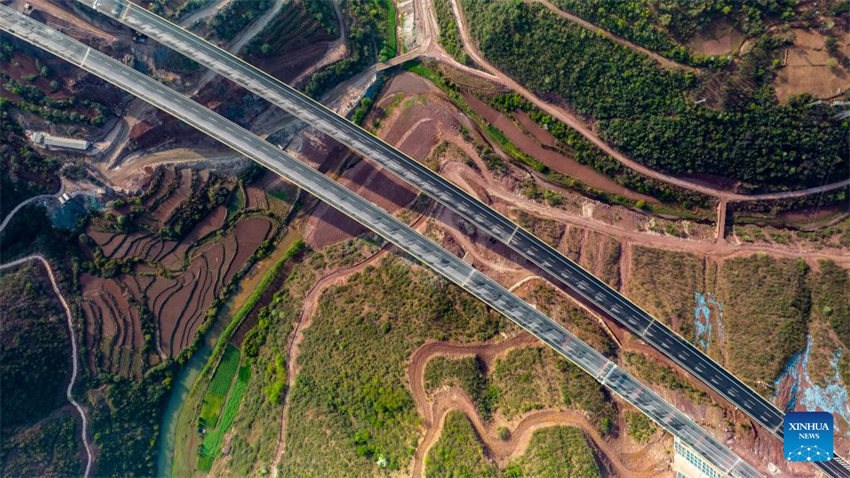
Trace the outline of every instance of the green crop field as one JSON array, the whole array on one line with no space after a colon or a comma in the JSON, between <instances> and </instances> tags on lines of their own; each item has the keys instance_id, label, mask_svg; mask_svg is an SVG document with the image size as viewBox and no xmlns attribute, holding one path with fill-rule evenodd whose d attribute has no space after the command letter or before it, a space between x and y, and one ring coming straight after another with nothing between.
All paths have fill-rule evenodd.
<instances>
[{"instance_id":1,"label":"green crop field","mask_svg":"<svg viewBox=\"0 0 850 478\"><path fill-rule=\"evenodd\" d=\"M221 411L221 407L230 388L233 377L237 370L240 360L240 353L234 346L228 345L220 362L210 383L203 401L199 422L207 428L214 428L218 422Z\"/></svg>"},{"instance_id":2,"label":"green crop field","mask_svg":"<svg viewBox=\"0 0 850 478\"><path fill-rule=\"evenodd\" d=\"M225 402L221 414L221 419L217 426L213 429L208 430L204 437L203 443L198 462L198 469L206 472L210 471L211 467L221 448L224 436L235 418L240 404L250 379L251 372L249 364L239 368L237 378ZM228 351L231 350L232 346L228 346Z\"/></svg>"}]
</instances>

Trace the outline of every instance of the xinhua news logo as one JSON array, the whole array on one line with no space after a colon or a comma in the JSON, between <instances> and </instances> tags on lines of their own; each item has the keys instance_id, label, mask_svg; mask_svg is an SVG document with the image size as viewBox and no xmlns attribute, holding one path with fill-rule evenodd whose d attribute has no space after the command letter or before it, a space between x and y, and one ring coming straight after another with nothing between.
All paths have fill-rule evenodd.
<instances>
[{"instance_id":1,"label":"xinhua news logo","mask_svg":"<svg viewBox=\"0 0 850 478\"><path fill-rule=\"evenodd\" d=\"M796 462L801 461L830 461L833 456L833 443L834 429L833 417L830 413L822 412L789 412L784 419L784 453L787 460Z\"/></svg>"}]
</instances>

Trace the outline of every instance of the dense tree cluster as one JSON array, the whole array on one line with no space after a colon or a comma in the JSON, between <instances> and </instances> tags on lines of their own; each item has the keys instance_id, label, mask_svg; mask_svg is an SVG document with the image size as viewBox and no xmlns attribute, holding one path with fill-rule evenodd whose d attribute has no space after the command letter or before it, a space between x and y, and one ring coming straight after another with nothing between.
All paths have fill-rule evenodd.
<instances>
[{"instance_id":1,"label":"dense tree cluster","mask_svg":"<svg viewBox=\"0 0 850 478\"><path fill-rule=\"evenodd\" d=\"M322 25L323 28L332 34L336 34L338 21L332 5L329 0L304 0L303 4L307 11L311 13L318 24Z\"/></svg>"},{"instance_id":2,"label":"dense tree cluster","mask_svg":"<svg viewBox=\"0 0 850 478\"><path fill-rule=\"evenodd\" d=\"M349 53L346 58L330 65L314 74L307 83L304 88L305 93L313 97L317 97L358 72L377 61L384 44L388 39L387 29L382 27L386 23L389 14L394 14L394 9L388 8L387 2L375 0L349 0L341 5L346 17L347 42Z\"/></svg>"},{"instance_id":3,"label":"dense tree cluster","mask_svg":"<svg viewBox=\"0 0 850 478\"><path fill-rule=\"evenodd\" d=\"M89 124L95 126L101 126L105 121L104 115L105 107L99 103L88 100L79 101L73 96L63 99L54 99L35 86L19 82L4 74L0 74L0 78L6 82L2 85L6 91L20 98L16 101L5 98L0 98L0 106L11 104L17 108L33 113L50 122L57 122L83 124ZM87 114L79 112L82 107L93 113Z\"/></svg>"},{"instance_id":4,"label":"dense tree cluster","mask_svg":"<svg viewBox=\"0 0 850 478\"><path fill-rule=\"evenodd\" d=\"M704 57L691 54L684 43L701 27L720 17L725 17L739 25L744 32L750 35L760 34L765 30L764 18L777 16L790 17L794 15L794 5L798 2L789 0L693 0L686 2L672 2L664 0L553 0L554 4L564 10L575 14L604 29L677 61L698 65L722 65L729 59Z\"/></svg>"},{"instance_id":5,"label":"dense tree cluster","mask_svg":"<svg viewBox=\"0 0 850 478\"><path fill-rule=\"evenodd\" d=\"M43 267L39 264L28 267L22 272L0 276L1 289L0 304L4 311L4 319L0 325L0 380L3 392L3 427L34 423L46 416L65 401L63 392L70 375L69 344L67 323L48 281L43 277Z\"/></svg>"},{"instance_id":6,"label":"dense tree cluster","mask_svg":"<svg viewBox=\"0 0 850 478\"><path fill-rule=\"evenodd\" d=\"M249 24L266 11L272 6L273 0L235 0L230 3L216 15L209 20L209 24L219 39L226 41L230 41Z\"/></svg>"},{"instance_id":7,"label":"dense tree cluster","mask_svg":"<svg viewBox=\"0 0 850 478\"><path fill-rule=\"evenodd\" d=\"M452 57L463 64L470 64L471 60L464 50L459 27L456 22L454 13L451 5L450 0L434 0L434 6L439 27L440 43Z\"/></svg>"},{"instance_id":8,"label":"dense tree cluster","mask_svg":"<svg viewBox=\"0 0 850 478\"><path fill-rule=\"evenodd\" d=\"M672 174L706 173L736 179L753 189L793 189L819 185L850 174L843 153L849 121L833 120L829 106L815 104L809 99L801 98L786 105L778 105L769 88L772 39L760 41L753 55L742 60L739 70L726 86L724 112L695 104L694 94L702 85L691 73L666 71L644 56L558 17L543 6L514 0L462 1L473 34L485 55L503 70L538 92L560 96L581 114L597 120L603 137L626 154L647 165Z\"/></svg>"},{"instance_id":9,"label":"dense tree cluster","mask_svg":"<svg viewBox=\"0 0 850 478\"><path fill-rule=\"evenodd\" d=\"M23 200L36 195L57 191L58 183L56 175L60 164L57 160L40 155L28 145L24 139L24 131L11 114L11 104L4 102L0 98L0 189L3 199L0 203L0 216L5 217L7 213Z\"/></svg>"},{"instance_id":10,"label":"dense tree cluster","mask_svg":"<svg viewBox=\"0 0 850 478\"><path fill-rule=\"evenodd\" d=\"M140 382L117 377L102 377L104 381L103 395L96 400L93 406L91 429L95 445L99 448L98 459L98 474L104 476L154 476L155 455L159 431L160 416L168 398L173 376L172 361L147 371Z\"/></svg>"}]
</instances>

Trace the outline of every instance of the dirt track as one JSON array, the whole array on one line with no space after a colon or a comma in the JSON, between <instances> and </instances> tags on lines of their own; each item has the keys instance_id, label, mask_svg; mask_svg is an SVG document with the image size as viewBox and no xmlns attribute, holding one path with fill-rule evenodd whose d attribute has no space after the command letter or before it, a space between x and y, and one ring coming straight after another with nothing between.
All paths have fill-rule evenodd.
<instances>
[{"instance_id":1,"label":"dirt track","mask_svg":"<svg viewBox=\"0 0 850 478\"><path fill-rule=\"evenodd\" d=\"M52 287L64 310L66 315L72 349L72 375L69 383L66 389L66 398L72 404L79 414L81 418L81 436L87 458L84 474L84 478L88 478L92 464L92 450L87 435L87 418L85 412L79 404L73 397L73 388L76 382L76 378L78 374L78 366L79 360L76 339L77 336L73 324L73 315L67 303L58 286L52 269L46 258L40 254L34 254L0 265L0 270L18 266L32 260L38 261L42 263L46 270Z\"/></svg>"},{"instance_id":2,"label":"dirt track","mask_svg":"<svg viewBox=\"0 0 850 478\"><path fill-rule=\"evenodd\" d=\"M310 327L320 296L330 287L342 284L353 274L360 272L383 257L390 251L395 249L392 245L387 244L372 255L350 266L331 271L316 282L305 295L302 310L291 336L291 341L286 355L287 377L286 392L284 396L284 405L281 415L280 423L281 425L274 459L272 476L277 477L278 466L285 450L288 411L291 403L289 394L291 390L298 372L297 361L300 351L299 347L303 339L304 331ZM424 223L424 219L429 216L432 208L429 207L411 223L411 227L416 228Z\"/></svg>"},{"instance_id":3,"label":"dirt track","mask_svg":"<svg viewBox=\"0 0 850 478\"><path fill-rule=\"evenodd\" d=\"M510 460L524 453L535 430L551 426L566 425L580 428L586 436L592 440L616 475L627 477L660 476L666 474L655 471L658 463L651 464L647 469L637 470L627 467L620 459L624 456L635 462L643 460L641 452L624 453L616 450L600 436L596 429L581 412L567 410L541 410L528 413L511 431L510 438L506 440L498 439L496 422L484 423L479 416L475 405L467 394L456 387L443 388L429 398L424 387L424 371L429 360L437 356L450 357L478 356L489 371L496 359L513 349L537 345L537 340L525 331L516 336L498 343L460 344L445 342L429 342L416 349L409 359L407 375L416 406L425 427L425 433L414 454L411 476L416 478L424 476L424 460L428 452L439 437L448 412L454 410L462 411L471 422L489 457L501 466L505 466Z\"/></svg>"},{"instance_id":4,"label":"dirt track","mask_svg":"<svg viewBox=\"0 0 850 478\"><path fill-rule=\"evenodd\" d=\"M548 0L529 0L540 3L557 15L581 26L588 30L602 34L607 38L619 44L650 57L662 65L669 68L686 70L695 73L700 73L699 69L686 65L677 62L629 41L597 26L575 15L561 9L554 5Z\"/></svg>"},{"instance_id":5,"label":"dirt track","mask_svg":"<svg viewBox=\"0 0 850 478\"><path fill-rule=\"evenodd\" d=\"M277 476L278 466L285 450L285 443L288 411L291 403L289 395L298 372L297 361L300 351L300 345L303 340L304 331L312 325L312 319L322 293L330 287L343 284L350 276L361 271L385 255L390 248L386 246L376 253L353 265L343 268L334 270L318 280L305 295L302 310L292 334L291 340L286 359L287 377L286 393L284 399L284 405L281 416L279 437L274 459L273 476Z\"/></svg>"},{"instance_id":6,"label":"dirt track","mask_svg":"<svg viewBox=\"0 0 850 478\"><path fill-rule=\"evenodd\" d=\"M543 205L507 190L504 185L484 172L484 180L487 193L491 198L522 207L525 211L546 219L552 219L564 224L570 224L594 231L610 235L622 242L624 250L636 244L676 251L681 251L707 255L718 260L761 253L782 257L803 257L812 264L821 259L829 259L845 267L850 266L850 260L845 251L828 249L812 250L801 247L784 246L776 244L751 244L747 243L737 244L721 241L704 241L650 233L632 230L592 218L572 214L564 210ZM444 166L441 171L446 178L457 184L469 184L471 180L467 176L469 167L458 163L452 163Z\"/></svg>"}]
</instances>

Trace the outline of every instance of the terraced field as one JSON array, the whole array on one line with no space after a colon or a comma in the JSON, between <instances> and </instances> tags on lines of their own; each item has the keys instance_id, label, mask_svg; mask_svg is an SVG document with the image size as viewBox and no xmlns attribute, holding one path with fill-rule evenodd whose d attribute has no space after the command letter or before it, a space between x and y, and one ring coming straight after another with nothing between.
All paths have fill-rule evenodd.
<instances>
[{"instance_id":1,"label":"terraced field","mask_svg":"<svg viewBox=\"0 0 850 478\"><path fill-rule=\"evenodd\" d=\"M210 310L235 287L232 283L250 268L257 256L265 253L269 244L280 232L282 221L270 208L272 203L282 203L278 198L268 197L260 185L247 185L249 201L228 201L242 186L236 180L212 176L208 172L169 168L158 171L143 194L127 201L120 201L90 222L84 240L90 250L93 264L80 278L83 296L80 306L86 318L86 346L88 367L95 373L105 372L126 376L139 376L148 363L155 364L167 357L176 357L191 344ZM229 213L226 205L235 203L239 206Z\"/></svg>"}]
</instances>

